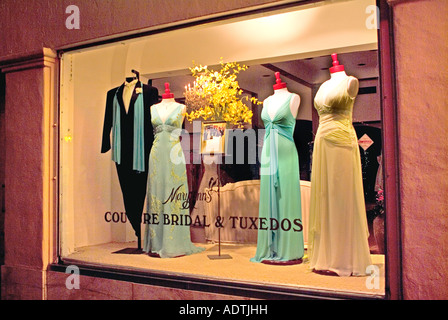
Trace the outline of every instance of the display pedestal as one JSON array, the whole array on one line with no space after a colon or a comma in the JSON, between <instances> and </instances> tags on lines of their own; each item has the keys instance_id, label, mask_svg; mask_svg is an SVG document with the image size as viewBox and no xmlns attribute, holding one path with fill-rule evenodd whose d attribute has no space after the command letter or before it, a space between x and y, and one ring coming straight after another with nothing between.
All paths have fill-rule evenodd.
<instances>
[{"instance_id":1,"label":"display pedestal","mask_svg":"<svg viewBox=\"0 0 448 320\"><path fill-rule=\"evenodd\" d=\"M232 257L228 254L221 254L217 255L208 255L208 258L211 260L228 259L232 259Z\"/></svg>"},{"instance_id":2,"label":"display pedestal","mask_svg":"<svg viewBox=\"0 0 448 320\"><path fill-rule=\"evenodd\" d=\"M218 255L208 255L208 258L212 260L228 259L232 259L231 255L226 254L222 255L221 252L221 231L220 233L222 226L217 225L218 229ZM220 187L221 183L220 174L220 165L218 162L217 166L218 182L218 210L217 221L214 222L216 226L216 222L220 222L221 221L220 208Z\"/></svg>"},{"instance_id":3,"label":"display pedestal","mask_svg":"<svg viewBox=\"0 0 448 320\"><path fill-rule=\"evenodd\" d=\"M319 270L313 269L312 272L313 272L320 275L330 276L334 276L338 277L339 275L335 272L328 270Z\"/></svg>"},{"instance_id":4,"label":"display pedestal","mask_svg":"<svg viewBox=\"0 0 448 320\"><path fill-rule=\"evenodd\" d=\"M139 248L126 248L115 252L111 252L114 254L142 254L143 252L143 250Z\"/></svg>"},{"instance_id":5,"label":"display pedestal","mask_svg":"<svg viewBox=\"0 0 448 320\"><path fill-rule=\"evenodd\" d=\"M260 262L264 264L275 265L281 265L279 266L286 265L293 265L300 264L304 261L301 259L297 259L293 260L285 261L267 260L263 260Z\"/></svg>"},{"instance_id":6,"label":"display pedestal","mask_svg":"<svg viewBox=\"0 0 448 320\"><path fill-rule=\"evenodd\" d=\"M125 248L111 253L116 254L142 254L143 252L141 245L141 236L138 236L137 242L138 246L137 248Z\"/></svg>"}]
</instances>

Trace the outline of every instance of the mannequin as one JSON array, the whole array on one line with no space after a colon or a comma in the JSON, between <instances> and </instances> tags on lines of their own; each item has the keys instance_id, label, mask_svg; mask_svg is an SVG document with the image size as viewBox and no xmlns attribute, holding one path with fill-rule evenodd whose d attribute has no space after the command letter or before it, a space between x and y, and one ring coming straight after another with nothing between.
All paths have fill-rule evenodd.
<instances>
[{"instance_id":1,"label":"mannequin","mask_svg":"<svg viewBox=\"0 0 448 320\"><path fill-rule=\"evenodd\" d=\"M278 228L272 227L258 230L256 255L250 261L274 265L285 265L300 264L304 253L303 236L301 222L301 205L299 159L293 136L300 101L300 97L294 93L290 93L280 78L280 74L276 72L276 83L273 87L274 94L265 99L261 117L266 128L261 156L260 179L260 189L259 218L268 221L290 221L296 223L297 228Z\"/></svg>"},{"instance_id":2,"label":"mannequin","mask_svg":"<svg viewBox=\"0 0 448 320\"><path fill-rule=\"evenodd\" d=\"M267 98L266 100L269 99L269 103L264 105L267 105L267 111L271 119L271 121L277 113L278 109L282 104L282 102L286 100L289 96L291 94L288 90L285 83L281 80L279 71L275 73L276 80L276 84L273 84L274 94ZM294 93L291 98L290 105L291 114L296 118L298 113L300 102L300 96Z\"/></svg>"},{"instance_id":3,"label":"mannequin","mask_svg":"<svg viewBox=\"0 0 448 320\"><path fill-rule=\"evenodd\" d=\"M145 201L148 172L147 164L154 137L151 122L150 106L158 101L158 92L157 88L141 83L137 78L129 77L118 87L112 89L107 92L106 106L103 130L101 153L105 153L112 149L112 158L115 162L127 217L133 228L137 237L137 249L123 252L128 253L139 253L141 249L141 218ZM138 140L136 138L134 129L137 120L143 124L140 128L140 135ZM141 148L144 156L138 157L136 151ZM141 141L140 148L134 145L135 141ZM134 163L136 159L140 159L138 166ZM115 150L119 142L119 149ZM139 110L141 105L143 110Z\"/></svg>"},{"instance_id":4,"label":"mannequin","mask_svg":"<svg viewBox=\"0 0 448 320\"><path fill-rule=\"evenodd\" d=\"M185 201L171 197L174 191L183 197L187 197L189 193L184 154L180 142L180 136L186 110L186 106L175 101L174 96L170 91L169 83L165 83L165 92L162 96L162 101L151 108L151 119L154 130L155 139L151 151L148 164L150 177L148 184L147 211L158 216L159 224L146 224L143 249L150 257L165 258L173 258L200 252L205 249L195 246L191 241L189 224L179 224L178 221L184 221L189 214L189 207L185 205ZM166 216L171 221L165 221Z\"/></svg>"},{"instance_id":5,"label":"mannequin","mask_svg":"<svg viewBox=\"0 0 448 320\"><path fill-rule=\"evenodd\" d=\"M366 275L366 269L371 263L370 253L368 241L368 229L363 189L363 181L358 141L355 130L352 124L352 117L354 102L359 86L358 79L346 74L343 65L339 65L336 54L332 54L333 65L330 69L330 79L323 83L316 94L314 101L314 105L319 115L319 126L314 139L311 182L308 247L308 253L310 269L314 272L325 275L352 276L359 276Z\"/></svg>"}]
</instances>

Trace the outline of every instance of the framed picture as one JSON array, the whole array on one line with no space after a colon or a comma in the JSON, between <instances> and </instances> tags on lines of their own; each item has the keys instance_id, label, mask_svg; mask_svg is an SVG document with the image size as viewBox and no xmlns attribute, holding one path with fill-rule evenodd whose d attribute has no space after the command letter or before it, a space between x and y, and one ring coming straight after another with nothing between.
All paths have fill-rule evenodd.
<instances>
[{"instance_id":1,"label":"framed picture","mask_svg":"<svg viewBox=\"0 0 448 320\"><path fill-rule=\"evenodd\" d=\"M201 154L225 154L225 149L226 129L227 125L225 121L206 121L202 122L201 135Z\"/></svg>"}]
</instances>

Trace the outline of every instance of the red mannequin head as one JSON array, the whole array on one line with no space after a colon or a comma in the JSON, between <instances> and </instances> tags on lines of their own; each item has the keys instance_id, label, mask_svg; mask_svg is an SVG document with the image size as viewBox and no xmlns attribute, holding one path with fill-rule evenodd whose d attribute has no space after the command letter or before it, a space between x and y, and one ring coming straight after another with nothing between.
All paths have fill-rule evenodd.
<instances>
[{"instance_id":1,"label":"red mannequin head","mask_svg":"<svg viewBox=\"0 0 448 320\"><path fill-rule=\"evenodd\" d=\"M335 53L331 54L331 55L333 62L333 67L330 67L330 73L333 73L343 71L345 70L343 65L339 65L339 61L337 59L337 54Z\"/></svg>"},{"instance_id":2,"label":"red mannequin head","mask_svg":"<svg viewBox=\"0 0 448 320\"><path fill-rule=\"evenodd\" d=\"M286 88L286 83L282 82L281 77L280 79L280 74L279 72L275 72L276 82L275 86L274 84L273 86L274 90L285 88Z\"/></svg>"},{"instance_id":3,"label":"red mannequin head","mask_svg":"<svg viewBox=\"0 0 448 320\"><path fill-rule=\"evenodd\" d=\"M162 94L162 98L165 99L174 98L174 93L173 95L170 91L169 85L170 86L168 82L166 83L165 84L165 92L166 93Z\"/></svg>"}]
</instances>

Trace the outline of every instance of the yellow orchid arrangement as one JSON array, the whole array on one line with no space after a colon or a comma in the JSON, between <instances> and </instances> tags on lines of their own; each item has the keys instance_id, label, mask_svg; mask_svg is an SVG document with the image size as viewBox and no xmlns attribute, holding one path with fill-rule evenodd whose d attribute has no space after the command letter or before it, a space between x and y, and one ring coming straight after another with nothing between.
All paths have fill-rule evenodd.
<instances>
[{"instance_id":1,"label":"yellow orchid arrangement","mask_svg":"<svg viewBox=\"0 0 448 320\"><path fill-rule=\"evenodd\" d=\"M221 58L220 64L222 68L218 71L212 70L205 66L199 65L189 68L192 74L196 79L192 87L189 84L185 89L186 105L188 109L186 116L187 120L192 121L199 118L206 120L222 120L242 128L244 123L251 123L252 119L253 113L245 103L251 102L257 105L263 103L254 97L243 96L243 91L238 84L237 77L240 72L247 70L248 67L235 62L224 63Z\"/></svg>"}]
</instances>

